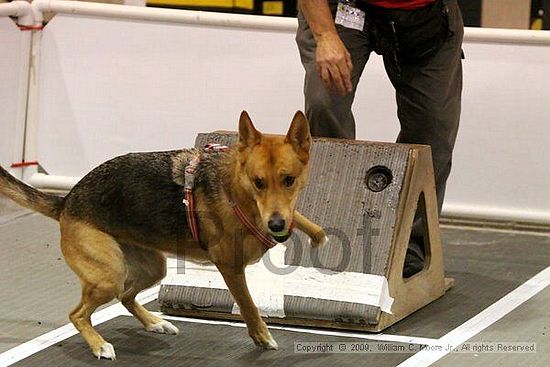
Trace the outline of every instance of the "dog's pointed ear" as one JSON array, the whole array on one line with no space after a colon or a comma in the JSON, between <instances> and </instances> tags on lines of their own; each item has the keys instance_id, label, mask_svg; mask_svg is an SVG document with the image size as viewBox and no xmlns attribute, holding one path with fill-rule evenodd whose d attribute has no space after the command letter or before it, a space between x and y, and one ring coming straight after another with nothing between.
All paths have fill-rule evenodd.
<instances>
[{"instance_id":1,"label":"dog's pointed ear","mask_svg":"<svg viewBox=\"0 0 550 367\"><path fill-rule=\"evenodd\" d=\"M301 111L297 111L294 116L290 127L285 138L285 142L291 144L295 151L299 156L301 160L305 163L308 161L312 140L310 133L309 124L305 115Z\"/></svg>"},{"instance_id":2,"label":"dog's pointed ear","mask_svg":"<svg viewBox=\"0 0 550 367\"><path fill-rule=\"evenodd\" d=\"M240 117L239 122L239 126L238 143L239 149L250 148L261 142L261 134L254 126L250 118L250 117L246 111L242 111Z\"/></svg>"}]
</instances>

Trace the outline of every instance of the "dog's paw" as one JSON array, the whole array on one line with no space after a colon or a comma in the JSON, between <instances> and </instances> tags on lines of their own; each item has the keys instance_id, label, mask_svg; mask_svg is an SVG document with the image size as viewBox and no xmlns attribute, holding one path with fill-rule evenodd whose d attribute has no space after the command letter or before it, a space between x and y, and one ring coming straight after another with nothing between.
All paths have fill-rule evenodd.
<instances>
[{"instance_id":1,"label":"dog's paw","mask_svg":"<svg viewBox=\"0 0 550 367\"><path fill-rule=\"evenodd\" d=\"M329 238L323 232L323 236L321 236L317 239L311 238L311 236L308 240L308 244L313 247L319 247L325 245L329 242Z\"/></svg>"},{"instance_id":2,"label":"dog's paw","mask_svg":"<svg viewBox=\"0 0 550 367\"><path fill-rule=\"evenodd\" d=\"M264 344L260 345L261 348L267 350L278 350L278 343L277 343L270 334L270 337Z\"/></svg>"},{"instance_id":3,"label":"dog's paw","mask_svg":"<svg viewBox=\"0 0 550 367\"><path fill-rule=\"evenodd\" d=\"M92 351L95 356L99 359L103 358L105 359L116 360L116 356L115 351L113 345L107 342L103 344L98 348Z\"/></svg>"},{"instance_id":4,"label":"dog's paw","mask_svg":"<svg viewBox=\"0 0 550 367\"><path fill-rule=\"evenodd\" d=\"M179 329L169 322L164 320L160 322L159 323L148 326L144 329L148 330L146 331L162 334L176 335L179 333Z\"/></svg>"},{"instance_id":5,"label":"dog's paw","mask_svg":"<svg viewBox=\"0 0 550 367\"><path fill-rule=\"evenodd\" d=\"M270 332L266 329L259 334L254 336L251 335L252 338L257 346L265 350L276 350L278 349L278 345L277 343L272 336Z\"/></svg>"}]
</instances>

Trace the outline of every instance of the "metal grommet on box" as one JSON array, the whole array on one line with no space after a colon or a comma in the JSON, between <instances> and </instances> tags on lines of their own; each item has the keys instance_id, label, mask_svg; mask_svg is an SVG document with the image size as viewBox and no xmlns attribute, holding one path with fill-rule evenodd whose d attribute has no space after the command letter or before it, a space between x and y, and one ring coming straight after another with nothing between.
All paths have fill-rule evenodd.
<instances>
[{"instance_id":1,"label":"metal grommet on box","mask_svg":"<svg viewBox=\"0 0 550 367\"><path fill-rule=\"evenodd\" d=\"M375 192L379 192L383 190L388 186L389 186L393 179L392 173L390 169L384 166L374 166L368 170L365 179L367 186L371 191Z\"/></svg>"}]
</instances>

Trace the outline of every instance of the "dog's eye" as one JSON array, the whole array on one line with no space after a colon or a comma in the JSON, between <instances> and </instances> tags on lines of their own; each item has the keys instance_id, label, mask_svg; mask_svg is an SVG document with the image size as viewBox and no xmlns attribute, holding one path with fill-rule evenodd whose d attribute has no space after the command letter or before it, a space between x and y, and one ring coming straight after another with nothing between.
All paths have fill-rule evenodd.
<instances>
[{"instance_id":1,"label":"dog's eye","mask_svg":"<svg viewBox=\"0 0 550 367\"><path fill-rule=\"evenodd\" d=\"M255 178L254 180L254 184L256 187L256 188L260 190L264 188L265 186L263 179L259 178Z\"/></svg>"},{"instance_id":2,"label":"dog's eye","mask_svg":"<svg viewBox=\"0 0 550 367\"><path fill-rule=\"evenodd\" d=\"M295 177L291 176L286 176L284 179L284 183L286 187L290 187L294 184L295 180Z\"/></svg>"}]
</instances>

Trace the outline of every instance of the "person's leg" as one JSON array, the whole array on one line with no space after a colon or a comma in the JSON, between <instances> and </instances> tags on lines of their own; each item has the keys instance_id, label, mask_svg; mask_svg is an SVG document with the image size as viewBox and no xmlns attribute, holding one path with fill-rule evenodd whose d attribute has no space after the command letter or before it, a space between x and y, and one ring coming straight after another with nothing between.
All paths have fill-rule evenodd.
<instances>
[{"instance_id":1,"label":"person's leg","mask_svg":"<svg viewBox=\"0 0 550 367\"><path fill-rule=\"evenodd\" d=\"M426 144L431 146L433 158L438 207L440 213L444 198L447 179L451 170L452 154L458 129L461 107L462 77L462 55L463 23L461 13L455 0L445 0L449 10L449 26L453 34L427 64L421 66L401 65L401 74L397 73L390 59L385 60L386 70L396 90L396 96L401 127L397 142L404 143ZM404 276L409 276L422 269L424 256L423 237L425 230L423 222L417 214L413 228L405 269Z\"/></svg>"},{"instance_id":2,"label":"person's leg","mask_svg":"<svg viewBox=\"0 0 550 367\"><path fill-rule=\"evenodd\" d=\"M299 49L301 60L305 70L304 92L305 98L305 112L310 124L311 133L313 136L339 138L355 139L355 123L351 108L354 98L356 89L362 72L369 57L368 36L363 32L347 28L337 25L337 29L341 38L351 55L353 66L352 77L353 91L344 97L337 92L327 90L321 78L318 73L315 59L316 45L312 32L303 15L299 12L298 17L299 25L296 36L296 41ZM331 4L333 9L335 9L335 4Z\"/></svg>"}]
</instances>

